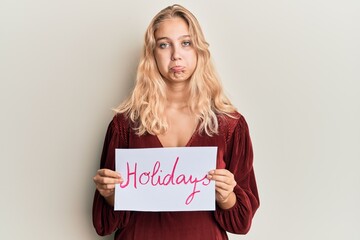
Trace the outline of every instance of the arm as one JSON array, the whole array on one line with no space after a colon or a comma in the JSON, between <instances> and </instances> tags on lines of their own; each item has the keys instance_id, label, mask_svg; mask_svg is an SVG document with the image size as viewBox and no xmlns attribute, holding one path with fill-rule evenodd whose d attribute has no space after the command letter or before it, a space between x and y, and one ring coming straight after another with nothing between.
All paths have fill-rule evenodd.
<instances>
[{"instance_id":1,"label":"arm","mask_svg":"<svg viewBox=\"0 0 360 240\"><path fill-rule=\"evenodd\" d=\"M215 212L215 218L225 231L240 234L245 234L249 231L253 217L259 206L259 200L253 165L253 152L248 127L245 120L242 116L238 120L238 122L228 142L228 150L226 162L226 169L221 169L221 174L216 174L222 176L222 194L220 198L218 197L219 193L217 189L217 208ZM218 168L216 172L220 171ZM219 188L220 186L215 187Z\"/></svg>"},{"instance_id":2,"label":"arm","mask_svg":"<svg viewBox=\"0 0 360 240\"><path fill-rule=\"evenodd\" d=\"M95 194L93 204L93 224L98 234L103 236L110 234L120 228L124 227L129 222L130 212L120 211L114 211L113 207L114 195L114 186L121 181L121 177L117 173L113 171L115 168L115 149L127 146L124 129L119 129L117 122L118 117L114 117L113 121L109 125L106 135L102 154L100 168L93 180L96 184L97 188Z\"/></svg>"}]
</instances>

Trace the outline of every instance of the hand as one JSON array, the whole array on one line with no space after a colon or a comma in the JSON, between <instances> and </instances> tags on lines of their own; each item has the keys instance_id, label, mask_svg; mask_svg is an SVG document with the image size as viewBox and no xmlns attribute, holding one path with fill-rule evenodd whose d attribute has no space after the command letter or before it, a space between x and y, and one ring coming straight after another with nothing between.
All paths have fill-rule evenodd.
<instances>
[{"instance_id":1,"label":"hand","mask_svg":"<svg viewBox=\"0 0 360 240\"><path fill-rule=\"evenodd\" d=\"M211 180L215 180L216 200L218 204L221 208L226 209L230 208L235 205L236 201L236 197L233 191L235 186L237 185L237 184L232 173L226 169L216 169L209 172L207 178Z\"/></svg>"},{"instance_id":2,"label":"hand","mask_svg":"<svg viewBox=\"0 0 360 240\"><path fill-rule=\"evenodd\" d=\"M105 198L110 205L113 205L114 199L114 195L115 185L121 183L122 183L123 180L120 174L116 172L109 169L99 169L93 179L96 185L96 187L100 194L101 195Z\"/></svg>"}]
</instances>

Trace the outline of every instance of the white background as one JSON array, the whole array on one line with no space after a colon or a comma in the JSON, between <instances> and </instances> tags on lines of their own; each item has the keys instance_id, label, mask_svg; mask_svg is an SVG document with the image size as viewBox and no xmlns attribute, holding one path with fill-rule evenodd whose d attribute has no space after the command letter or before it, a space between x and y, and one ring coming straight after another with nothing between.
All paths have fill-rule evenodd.
<instances>
[{"instance_id":1,"label":"white background","mask_svg":"<svg viewBox=\"0 0 360 240\"><path fill-rule=\"evenodd\" d=\"M231 239L271 240L360 239L360 175L360 76L359 72L360 58L360 4L358 0L228 1L179 1L196 15L210 44L211 52L227 93L249 124L255 152L255 168L261 200L261 206L254 219L250 233L245 236L231 235ZM152 17L161 9L173 3L172 1L68 0L0 0L0 158L1 162L0 239L112 239L112 236L103 238L96 235L91 223L91 210L94 187L92 178L97 169L106 128L113 115L110 109L124 99L132 86L146 28Z\"/></svg>"}]
</instances>

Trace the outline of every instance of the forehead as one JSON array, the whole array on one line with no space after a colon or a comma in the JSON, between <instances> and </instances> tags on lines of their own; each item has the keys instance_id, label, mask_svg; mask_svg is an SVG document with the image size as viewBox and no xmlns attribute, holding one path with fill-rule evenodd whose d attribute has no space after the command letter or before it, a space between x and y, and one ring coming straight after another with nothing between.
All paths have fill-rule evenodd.
<instances>
[{"instance_id":1,"label":"forehead","mask_svg":"<svg viewBox=\"0 0 360 240\"><path fill-rule=\"evenodd\" d=\"M188 35L189 35L189 29L187 24L185 20L180 17L176 17L174 18L166 19L160 23L154 35L155 35L155 39L164 38L176 39L177 38L181 36Z\"/></svg>"}]
</instances>

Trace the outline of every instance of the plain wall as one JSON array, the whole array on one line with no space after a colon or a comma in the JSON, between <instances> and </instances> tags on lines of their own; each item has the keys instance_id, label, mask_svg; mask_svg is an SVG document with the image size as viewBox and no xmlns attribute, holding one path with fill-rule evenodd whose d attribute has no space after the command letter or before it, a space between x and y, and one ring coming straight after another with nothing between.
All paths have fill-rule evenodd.
<instances>
[{"instance_id":1,"label":"plain wall","mask_svg":"<svg viewBox=\"0 0 360 240\"><path fill-rule=\"evenodd\" d=\"M261 206L254 219L250 233L245 236L231 235L231 239L270 240L360 239L359 223L360 183L360 78L359 19L360 5L358 0L228 1L178 1L196 15L203 28L216 66L227 94L249 123L255 154L255 168L261 200ZM70 1L20 0L0 0L0 156L1 162L0 239L112 239L112 236L102 238L96 235L91 223L91 211L94 188L92 178L97 170L106 128L113 115L111 109L126 97L132 87L145 30L152 17L161 9L174 3L173 1L114 1L74 0Z\"/></svg>"}]
</instances>

